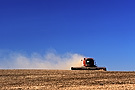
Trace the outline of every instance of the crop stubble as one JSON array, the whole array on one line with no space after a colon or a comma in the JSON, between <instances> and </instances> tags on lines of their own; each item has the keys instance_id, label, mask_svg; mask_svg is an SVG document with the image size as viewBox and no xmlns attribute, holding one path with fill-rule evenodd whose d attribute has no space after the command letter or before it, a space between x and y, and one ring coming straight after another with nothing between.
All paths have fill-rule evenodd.
<instances>
[{"instance_id":1,"label":"crop stubble","mask_svg":"<svg viewBox=\"0 0 135 90\"><path fill-rule=\"evenodd\" d=\"M35 90L42 89L46 89L50 90L52 89L54 90L59 89L63 89L63 90L67 89L73 90L78 89L82 90L97 89L107 89L120 90L127 89L134 90L135 88L135 72L130 72L112 71L99 71L81 70L74 71L68 70L31 70L33 69L29 70L17 69L15 70L0 70L0 90L6 90L10 89L15 90L24 90L31 89L29 90L37 89Z\"/></svg>"}]
</instances>

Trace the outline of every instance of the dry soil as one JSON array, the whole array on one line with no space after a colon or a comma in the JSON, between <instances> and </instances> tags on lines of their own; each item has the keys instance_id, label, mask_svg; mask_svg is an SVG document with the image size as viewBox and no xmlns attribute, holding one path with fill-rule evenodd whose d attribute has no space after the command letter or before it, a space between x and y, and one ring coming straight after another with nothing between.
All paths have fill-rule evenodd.
<instances>
[{"instance_id":1,"label":"dry soil","mask_svg":"<svg viewBox=\"0 0 135 90\"><path fill-rule=\"evenodd\" d=\"M93 90L91 89L98 90L135 90L135 72L131 72L113 71L99 71L81 70L41 70L21 70L17 69L19 70L0 70L0 90L40 90L58 90L56 89L65 90Z\"/></svg>"}]
</instances>

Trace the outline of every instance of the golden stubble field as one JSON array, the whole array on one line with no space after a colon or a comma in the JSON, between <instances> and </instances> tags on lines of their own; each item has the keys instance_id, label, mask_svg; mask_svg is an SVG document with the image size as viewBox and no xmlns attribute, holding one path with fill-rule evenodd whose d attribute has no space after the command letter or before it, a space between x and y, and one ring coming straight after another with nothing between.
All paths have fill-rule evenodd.
<instances>
[{"instance_id":1,"label":"golden stubble field","mask_svg":"<svg viewBox=\"0 0 135 90\"><path fill-rule=\"evenodd\" d=\"M0 70L0 90L29 90L58 90L56 89L65 90L90 90L92 89L99 90L97 89L102 90L135 90L135 72L130 72L106 71L101 71L79 70L76 71L66 70L27 70L15 69L17 70Z\"/></svg>"}]
</instances>

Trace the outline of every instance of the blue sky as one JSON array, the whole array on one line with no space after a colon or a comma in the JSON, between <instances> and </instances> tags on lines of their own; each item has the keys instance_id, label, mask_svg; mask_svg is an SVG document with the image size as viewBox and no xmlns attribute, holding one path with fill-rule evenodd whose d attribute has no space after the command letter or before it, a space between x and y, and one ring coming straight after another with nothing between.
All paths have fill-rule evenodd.
<instances>
[{"instance_id":1,"label":"blue sky","mask_svg":"<svg viewBox=\"0 0 135 90\"><path fill-rule=\"evenodd\" d=\"M135 0L1 0L0 3L0 50L2 54L4 50L5 51L20 52L25 52L25 54L29 55L34 52L42 54L48 50L52 49L56 50L57 53L61 54L69 52L72 53L77 53L83 55L87 57L93 57L96 59L98 66L106 66L110 70L127 70L134 71L135 69L134 62L135 64L135 4ZM3 62L3 59L1 59L0 62Z\"/></svg>"}]
</instances>

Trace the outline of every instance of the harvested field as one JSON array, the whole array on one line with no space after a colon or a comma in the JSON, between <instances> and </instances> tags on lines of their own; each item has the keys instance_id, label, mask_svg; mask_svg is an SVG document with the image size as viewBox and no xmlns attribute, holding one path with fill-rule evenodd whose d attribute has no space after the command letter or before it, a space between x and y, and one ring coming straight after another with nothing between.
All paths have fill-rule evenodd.
<instances>
[{"instance_id":1,"label":"harvested field","mask_svg":"<svg viewBox=\"0 0 135 90\"><path fill-rule=\"evenodd\" d=\"M130 90L135 90L135 72L130 72L106 71L94 71L84 70L80 71L80 70L75 71L67 70L21 70L17 69L19 70L0 70L0 90L6 90L10 89L15 90L28 90L26 89L33 90L54 90L58 89L63 90L83 90L97 89L107 90L105 89L112 90L125 90L123 89Z\"/></svg>"}]
</instances>

